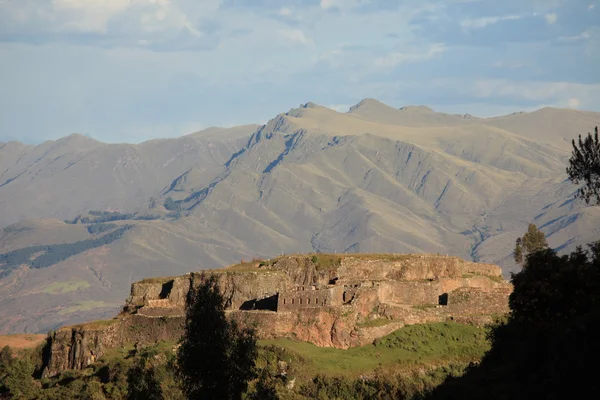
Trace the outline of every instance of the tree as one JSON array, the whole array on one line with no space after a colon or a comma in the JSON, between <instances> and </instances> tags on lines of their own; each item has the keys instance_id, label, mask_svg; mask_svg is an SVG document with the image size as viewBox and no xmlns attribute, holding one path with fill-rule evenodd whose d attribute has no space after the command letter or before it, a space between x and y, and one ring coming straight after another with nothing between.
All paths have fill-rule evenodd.
<instances>
[{"instance_id":1,"label":"tree","mask_svg":"<svg viewBox=\"0 0 600 400\"><path fill-rule=\"evenodd\" d=\"M516 244L514 252L514 258L516 263L518 264L522 264L523 262L523 255L522 242L522 238L518 237L516 241Z\"/></svg>"},{"instance_id":2,"label":"tree","mask_svg":"<svg viewBox=\"0 0 600 400\"><path fill-rule=\"evenodd\" d=\"M127 374L127 379L128 389L127 400L163 400L164 396L163 395L161 386L156 374L154 366L148 365L146 357L140 357L129 370Z\"/></svg>"},{"instance_id":3,"label":"tree","mask_svg":"<svg viewBox=\"0 0 600 400\"><path fill-rule=\"evenodd\" d=\"M594 137L590 132L583 141L580 134L578 142L572 141L573 149L572 156L569 160L569 165L566 170L571 181L576 184L584 183L584 186L579 189L576 196L584 200L588 205L592 202L596 204L600 204L600 144L598 132L598 128L596 125Z\"/></svg>"},{"instance_id":4,"label":"tree","mask_svg":"<svg viewBox=\"0 0 600 400\"><path fill-rule=\"evenodd\" d=\"M15 359L17 358L11 360L6 378L4 383L8 389L9 392L14 399L34 399L38 391L36 387L32 376L34 371L34 367L28 359Z\"/></svg>"},{"instance_id":5,"label":"tree","mask_svg":"<svg viewBox=\"0 0 600 400\"><path fill-rule=\"evenodd\" d=\"M523 399L540 398L547 399L586 398L588 393L599 393L600 383L596 376L597 356L600 352L600 342L597 337L597 328L600 324L600 241L589 245L589 251L584 251L580 246L571 254L560 256L552 249L545 249L529 254L525 260L525 269L511 276L514 288L509 301L511 312L506 323L495 326L490 333L491 347L479 365L470 367L462 377L448 380L434 391L428 399Z\"/></svg>"},{"instance_id":6,"label":"tree","mask_svg":"<svg viewBox=\"0 0 600 400\"><path fill-rule=\"evenodd\" d=\"M241 329L235 322L227 319L225 313L225 300L215 277L203 274L199 285L189 291L186 303L186 319L184 333L181 339L177 354L178 362L178 374L182 382L182 388L188 399L240 399L248 386L248 381L256 377L255 361L257 356L257 347L254 329L248 328Z\"/></svg>"},{"instance_id":7,"label":"tree","mask_svg":"<svg viewBox=\"0 0 600 400\"><path fill-rule=\"evenodd\" d=\"M600 308L600 241L589 246L588 253L579 247L569 255L558 256L554 250L547 249L530 254L526 261L526 267L520 273L513 275L512 280L514 290L510 297L511 318L521 321L535 321L536 323L555 324L563 320L568 320L588 313Z\"/></svg>"},{"instance_id":8,"label":"tree","mask_svg":"<svg viewBox=\"0 0 600 400\"><path fill-rule=\"evenodd\" d=\"M527 233L521 238L517 238L514 253L515 262L519 264L523 264L524 258L528 255L548 248L548 246L544 233L538 229L535 224L529 224Z\"/></svg>"},{"instance_id":9,"label":"tree","mask_svg":"<svg viewBox=\"0 0 600 400\"><path fill-rule=\"evenodd\" d=\"M5 385L5 380L10 370L10 365L13 357L11 348L8 346L4 346L0 351L0 393L9 390Z\"/></svg>"}]
</instances>

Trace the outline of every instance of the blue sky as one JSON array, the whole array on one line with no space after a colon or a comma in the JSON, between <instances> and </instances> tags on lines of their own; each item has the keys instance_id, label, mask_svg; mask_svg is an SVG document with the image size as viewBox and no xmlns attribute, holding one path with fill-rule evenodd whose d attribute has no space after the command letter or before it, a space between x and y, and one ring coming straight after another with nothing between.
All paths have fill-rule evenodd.
<instances>
[{"instance_id":1,"label":"blue sky","mask_svg":"<svg viewBox=\"0 0 600 400\"><path fill-rule=\"evenodd\" d=\"M287 0L0 0L0 141L13 140L35 143L79 132L107 142L139 142L150 138L179 136L211 126L229 126L247 123L263 123L280 113L309 101L344 111L365 97L375 98L393 106L423 104L444 112L490 116L550 106L600 111L600 0Z\"/></svg>"}]
</instances>

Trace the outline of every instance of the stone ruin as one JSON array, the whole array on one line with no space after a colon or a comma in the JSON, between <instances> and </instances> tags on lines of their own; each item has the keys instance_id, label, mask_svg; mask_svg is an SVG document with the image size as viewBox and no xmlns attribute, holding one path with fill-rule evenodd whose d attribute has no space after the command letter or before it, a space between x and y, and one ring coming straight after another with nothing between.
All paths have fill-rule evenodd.
<instances>
[{"instance_id":1,"label":"stone ruin","mask_svg":"<svg viewBox=\"0 0 600 400\"><path fill-rule=\"evenodd\" d=\"M341 255L325 268L314 262L315 257L289 256L254 265L236 266L170 278L151 278L132 284L131 293L118 317L106 326L81 326L61 328L53 334L49 367L51 373L70 368L82 368L109 348L121 346L126 343L152 343L162 340L176 340L182 335L185 318L185 302L190 288L200 284L207 274L215 276L227 302L227 315L240 323L255 326L258 337L265 339L286 337L309 342L319 346L345 348L367 344L405 325L453 320L458 322L482 325L509 311L508 300L513 286L502 278L501 269L495 265L470 262L454 257L427 255Z\"/></svg>"}]
</instances>

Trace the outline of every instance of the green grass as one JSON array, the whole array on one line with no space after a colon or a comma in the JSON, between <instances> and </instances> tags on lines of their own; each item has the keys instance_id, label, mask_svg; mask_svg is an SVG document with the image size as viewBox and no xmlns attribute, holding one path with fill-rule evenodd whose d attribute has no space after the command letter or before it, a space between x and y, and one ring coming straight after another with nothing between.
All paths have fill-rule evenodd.
<instances>
[{"instance_id":1,"label":"green grass","mask_svg":"<svg viewBox=\"0 0 600 400\"><path fill-rule=\"evenodd\" d=\"M102 301L85 300L83 301L76 302L76 303L57 312L61 315L72 313L80 311L88 311L97 308L106 308L115 306L113 304Z\"/></svg>"},{"instance_id":2,"label":"green grass","mask_svg":"<svg viewBox=\"0 0 600 400\"><path fill-rule=\"evenodd\" d=\"M92 285L89 282L81 280L76 281L72 281L58 282L52 283L42 288L42 293L55 294L63 294L86 289Z\"/></svg>"},{"instance_id":3,"label":"green grass","mask_svg":"<svg viewBox=\"0 0 600 400\"><path fill-rule=\"evenodd\" d=\"M319 373L331 376L356 376L362 373L371 372L378 367L397 367L428 364L436 364L452 362L466 362L479 360L489 348L485 329L451 322L406 326L389 335L374 341L374 344L347 349L325 348L318 347L309 343L285 339L263 340L258 342L263 346L274 346L285 349L306 361L307 374L314 375Z\"/></svg>"},{"instance_id":4,"label":"green grass","mask_svg":"<svg viewBox=\"0 0 600 400\"><path fill-rule=\"evenodd\" d=\"M145 278L137 283L144 284L154 284L156 283L163 284L175 279L177 277L153 277L149 278Z\"/></svg>"}]
</instances>

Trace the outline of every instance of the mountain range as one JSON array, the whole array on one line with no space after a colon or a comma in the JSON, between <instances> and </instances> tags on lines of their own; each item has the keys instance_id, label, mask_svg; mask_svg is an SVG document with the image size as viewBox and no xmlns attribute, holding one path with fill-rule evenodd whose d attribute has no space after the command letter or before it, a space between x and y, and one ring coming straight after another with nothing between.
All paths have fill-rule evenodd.
<instances>
[{"instance_id":1,"label":"mountain range","mask_svg":"<svg viewBox=\"0 0 600 400\"><path fill-rule=\"evenodd\" d=\"M103 143L79 134L35 146L14 142L0 144L0 333L43 332L63 325L114 316L134 281L147 277L173 275L287 253L329 252L420 253L447 254L500 265L507 277L518 268L511 259L515 240L534 222L546 234L550 246L564 252L600 238L600 207L588 207L573 197L577 187L568 180L565 171L571 152L571 140L600 124L600 113L552 108L491 118L440 113L424 106L408 106L397 109L372 99L365 99L343 114L310 102L276 116L264 125L249 125L226 129L212 128L179 138L154 140L135 145Z\"/></svg>"}]
</instances>

